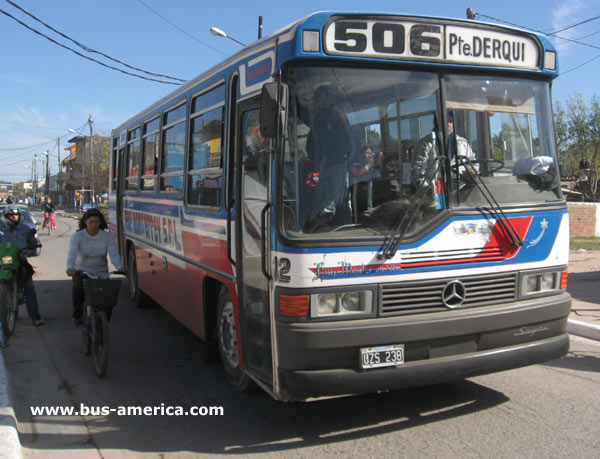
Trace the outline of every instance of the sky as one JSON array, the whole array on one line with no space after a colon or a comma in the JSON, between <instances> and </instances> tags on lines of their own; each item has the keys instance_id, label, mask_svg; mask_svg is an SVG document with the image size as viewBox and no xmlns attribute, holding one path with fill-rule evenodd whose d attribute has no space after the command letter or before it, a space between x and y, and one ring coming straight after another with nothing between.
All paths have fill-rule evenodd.
<instances>
[{"instance_id":1,"label":"sky","mask_svg":"<svg viewBox=\"0 0 600 459\"><path fill-rule=\"evenodd\" d=\"M0 183L20 182L31 179L34 154L41 158L44 151L49 152L51 174L57 173L59 160L68 155L64 149L74 135L69 128L88 136L87 120L91 114L94 133L109 135L113 128L174 90L177 86L137 78L105 67L84 58L42 37L4 14L5 12L36 30L84 55L128 71L134 72L98 54L86 52L74 43L50 30L15 6L19 6L43 22L84 46L146 71L186 80L196 77L240 48L233 40L211 35L209 29L214 26L226 31L231 37L248 44L257 39L258 16L263 15L263 37L315 11L371 11L465 18L468 6L479 15L477 20L495 23L505 22L545 33L552 32L580 22L585 23L559 32L552 40L557 47L560 76L553 82L553 99L563 102L579 92L587 103L600 91L598 84L600 69L600 0L504 0L500 2L449 0L392 1L384 0L304 0L300 1L260 0L249 2L222 0L0 0ZM38 175L43 174L44 162L36 161ZM564 38L586 43L590 46L569 42ZM167 79L143 74L149 78Z\"/></svg>"}]
</instances>

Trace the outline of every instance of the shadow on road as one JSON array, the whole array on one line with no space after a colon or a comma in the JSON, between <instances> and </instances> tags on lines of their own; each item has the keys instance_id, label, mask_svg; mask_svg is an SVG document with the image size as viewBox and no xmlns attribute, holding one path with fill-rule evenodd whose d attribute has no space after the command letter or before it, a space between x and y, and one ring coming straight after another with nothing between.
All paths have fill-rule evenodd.
<instances>
[{"instance_id":1,"label":"shadow on road","mask_svg":"<svg viewBox=\"0 0 600 459\"><path fill-rule=\"evenodd\" d=\"M208 454L238 454L284 452L299 448L328 445L343 441L358 441L370 437L436 423L490 409L509 400L504 394L471 381L463 381L388 393L374 394L304 403L280 403L261 391L242 394L230 386L218 364L205 364L201 358L199 340L161 308L136 309L127 298L127 282L123 281L119 302L110 324L111 354L107 378L99 381L94 374L90 357L82 356L78 331L71 323L70 280L58 281L36 281L36 287L44 301L41 307L47 320L45 327L35 328L27 321L19 324L10 348L5 353L13 387L20 403L15 408L22 446L57 457L64 451L123 450L133 452L188 452ZM181 407L188 411L192 406L223 407L223 416L119 416L116 412L105 416L32 416L30 406L71 406L79 409L81 403L89 408L110 407Z\"/></svg>"},{"instance_id":2,"label":"shadow on road","mask_svg":"<svg viewBox=\"0 0 600 459\"><path fill-rule=\"evenodd\" d=\"M595 271L591 272L569 273L568 278L567 290L574 299L581 301L592 303L596 303L600 297L600 271Z\"/></svg>"}]
</instances>

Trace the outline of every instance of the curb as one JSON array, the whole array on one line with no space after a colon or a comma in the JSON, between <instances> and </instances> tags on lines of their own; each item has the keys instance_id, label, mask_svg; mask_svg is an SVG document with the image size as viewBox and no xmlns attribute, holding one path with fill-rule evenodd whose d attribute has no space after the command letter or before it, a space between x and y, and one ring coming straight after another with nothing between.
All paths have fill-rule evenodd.
<instances>
[{"instance_id":1,"label":"curb","mask_svg":"<svg viewBox=\"0 0 600 459\"><path fill-rule=\"evenodd\" d=\"M567 323L567 329L568 333L578 336L594 340L600 341L600 326L595 325L580 321L569 319Z\"/></svg>"},{"instance_id":2,"label":"curb","mask_svg":"<svg viewBox=\"0 0 600 459\"><path fill-rule=\"evenodd\" d=\"M10 396L5 364L2 351L0 351L0 458L12 458L21 459L22 455L21 446L18 435L16 417L10 401Z\"/></svg>"}]
</instances>

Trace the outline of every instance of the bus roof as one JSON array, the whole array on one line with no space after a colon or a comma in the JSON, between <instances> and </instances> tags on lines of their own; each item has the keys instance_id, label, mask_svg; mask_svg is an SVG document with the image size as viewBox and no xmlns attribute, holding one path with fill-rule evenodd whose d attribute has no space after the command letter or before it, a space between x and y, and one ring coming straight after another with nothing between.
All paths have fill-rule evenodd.
<instances>
[{"instance_id":1,"label":"bus roof","mask_svg":"<svg viewBox=\"0 0 600 459\"><path fill-rule=\"evenodd\" d=\"M481 40L495 40L493 33L499 34L497 40L512 35L527 37L533 42L540 52L538 73L550 78L558 77L558 67L555 48L546 36L519 28L465 19L436 17L425 15L403 14L387 12L346 11L322 11L310 14L273 32L266 36L244 47L237 52L184 84L153 104L113 129L113 136L133 123L158 109L162 106L184 94L201 83L206 82L256 55L280 45L296 40L296 46L289 50L289 54L284 58L277 56L279 62L297 57L383 60L382 59L411 62L411 58L405 59L396 57L392 58L367 52L347 52L331 49L329 37L319 36L321 48L318 53L305 53L302 48L302 37L298 38L298 30L318 32L325 35L337 18L343 21L351 18L355 27L358 19L364 21L365 31L378 21L387 32L394 31L394 27L415 26L414 22L422 21L426 24L442 25L447 29L454 27L458 30L475 31L489 31L490 36L482 37ZM472 58L470 62L462 56L463 60L452 61L445 58L436 60L428 58L427 63L441 65L460 65L472 67L486 67ZM467 39L471 39L470 43L445 44L444 54L449 46L454 46L463 54L477 43L478 37L473 34L467 34ZM546 53L554 53L554 67L547 69L542 65L542 58L546 59ZM535 68L521 68L513 66L514 70L531 71ZM424 64L425 60L415 61L413 56L413 62ZM462 36L456 40L465 40ZM448 36L443 37L448 42ZM334 42L339 39L336 35ZM350 32L356 34L355 29ZM425 34L425 41L429 37Z\"/></svg>"}]
</instances>

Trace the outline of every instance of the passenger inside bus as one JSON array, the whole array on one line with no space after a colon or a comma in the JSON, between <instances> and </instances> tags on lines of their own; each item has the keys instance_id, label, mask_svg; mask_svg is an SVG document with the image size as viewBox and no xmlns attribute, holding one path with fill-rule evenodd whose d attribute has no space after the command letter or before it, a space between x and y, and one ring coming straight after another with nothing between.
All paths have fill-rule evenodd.
<instances>
[{"instance_id":1,"label":"passenger inside bus","mask_svg":"<svg viewBox=\"0 0 600 459\"><path fill-rule=\"evenodd\" d=\"M414 174L414 180L417 185L423 183L427 185L431 185L434 178L434 169L433 165L435 158L444 152L436 150L433 131L419 141L415 149ZM454 111L448 111L447 120L447 145L445 151L449 158L451 166L457 165L457 156L463 160L473 161L472 166L479 172L479 165L476 161L477 159L467 139L455 132L455 128ZM458 170L460 175L465 176L467 169L459 158L458 165Z\"/></svg>"},{"instance_id":2,"label":"passenger inside bus","mask_svg":"<svg viewBox=\"0 0 600 459\"><path fill-rule=\"evenodd\" d=\"M244 149L244 165L247 172L255 171L257 181L264 184L268 177L269 161L269 152L270 148L269 139L264 138L260 131L260 122L258 112L254 111L248 114Z\"/></svg>"}]
</instances>

